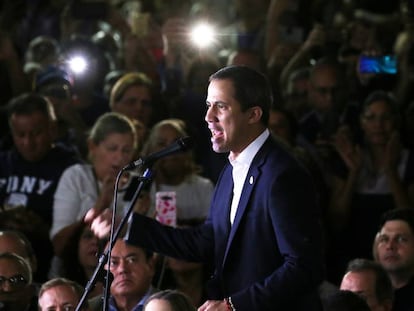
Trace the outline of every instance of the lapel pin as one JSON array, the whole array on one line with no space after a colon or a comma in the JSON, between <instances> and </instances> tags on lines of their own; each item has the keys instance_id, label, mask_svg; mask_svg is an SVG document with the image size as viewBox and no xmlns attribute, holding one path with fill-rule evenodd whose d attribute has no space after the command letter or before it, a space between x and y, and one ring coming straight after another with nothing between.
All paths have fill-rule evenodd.
<instances>
[{"instance_id":1,"label":"lapel pin","mask_svg":"<svg viewBox=\"0 0 414 311\"><path fill-rule=\"evenodd\" d=\"M254 180L253 176L250 176L249 183L252 185L254 181Z\"/></svg>"}]
</instances>

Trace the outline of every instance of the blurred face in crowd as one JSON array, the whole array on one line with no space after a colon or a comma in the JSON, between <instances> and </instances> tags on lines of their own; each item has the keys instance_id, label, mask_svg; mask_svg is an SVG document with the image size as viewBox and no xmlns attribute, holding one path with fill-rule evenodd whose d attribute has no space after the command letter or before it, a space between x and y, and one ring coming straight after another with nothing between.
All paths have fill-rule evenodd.
<instances>
[{"instance_id":1,"label":"blurred face in crowd","mask_svg":"<svg viewBox=\"0 0 414 311\"><path fill-rule=\"evenodd\" d=\"M110 176L115 178L119 171L126 165L131 162L135 152L134 145L134 137L132 133L110 133L100 142L96 145L93 141L89 141L89 151L95 172L99 180L103 180L105 177Z\"/></svg>"},{"instance_id":2,"label":"blurred face in crowd","mask_svg":"<svg viewBox=\"0 0 414 311\"><path fill-rule=\"evenodd\" d=\"M412 273L414 266L414 235L409 226L405 221L399 220L392 220L386 222L377 236L375 242L375 253L377 261L383 266L388 273Z\"/></svg>"},{"instance_id":3,"label":"blurred face in crowd","mask_svg":"<svg viewBox=\"0 0 414 311\"><path fill-rule=\"evenodd\" d=\"M39 297L38 302L40 311L59 310L57 309L64 310L71 310L69 311L75 310L80 298L76 292L71 286L67 285L58 285L48 289L43 292L42 296Z\"/></svg>"},{"instance_id":4,"label":"blurred face in crowd","mask_svg":"<svg viewBox=\"0 0 414 311\"><path fill-rule=\"evenodd\" d=\"M125 92L122 97L119 101L113 103L113 111L123 114L132 119L140 120L144 125L148 126L151 120L152 112L152 99L150 91L146 86L131 85Z\"/></svg>"},{"instance_id":5,"label":"blurred face in crowd","mask_svg":"<svg viewBox=\"0 0 414 311\"><path fill-rule=\"evenodd\" d=\"M24 289L28 284L29 277L27 273L19 263L9 258L0 258L0 293L10 293Z\"/></svg>"},{"instance_id":6,"label":"blurred face in crowd","mask_svg":"<svg viewBox=\"0 0 414 311\"><path fill-rule=\"evenodd\" d=\"M56 127L54 123L48 119L48 117L40 112L33 112L32 114L26 115L13 114L10 119L10 127L14 143L18 151L25 160L31 162L37 162L44 158L51 148L54 139L53 132Z\"/></svg>"},{"instance_id":7,"label":"blurred face in crowd","mask_svg":"<svg viewBox=\"0 0 414 311\"><path fill-rule=\"evenodd\" d=\"M0 300L4 305L4 310L17 311L27 309L35 293L34 288L29 284L30 280L29 270L16 258L2 257L0 260Z\"/></svg>"},{"instance_id":8,"label":"blurred face in crowd","mask_svg":"<svg viewBox=\"0 0 414 311\"><path fill-rule=\"evenodd\" d=\"M348 290L354 292L363 298L367 303L372 311L390 310L391 304L383 305L385 304L380 304L376 296L376 277L374 272L369 270L363 271L351 271L345 274L343 278L340 286L340 290Z\"/></svg>"},{"instance_id":9,"label":"blurred face in crowd","mask_svg":"<svg viewBox=\"0 0 414 311\"><path fill-rule=\"evenodd\" d=\"M336 103L339 87L338 75L335 67L327 65L322 65L321 67L315 68L310 80L308 94L310 103L313 109L317 111L322 113L326 112L331 111Z\"/></svg>"},{"instance_id":10,"label":"blurred face in crowd","mask_svg":"<svg viewBox=\"0 0 414 311\"><path fill-rule=\"evenodd\" d=\"M79 261L82 267L89 268L95 268L98 262L97 254L99 250L98 243L98 238L94 236L93 232L86 226L81 235L79 242L78 249L78 253Z\"/></svg>"},{"instance_id":11,"label":"blurred face in crowd","mask_svg":"<svg viewBox=\"0 0 414 311\"><path fill-rule=\"evenodd\" d=\"M307 101L309 85L309 78L297 78L288 82L287 91L285 95L285 105L286 109L290 111L295 116L297 120L300 120L305 113L309 110L309 106Z\"/></svg>"},{"instance_id":12,"label":"blurred face in crowd","mask_svg":"<svg viewBox=\"0 0 414 311\"><path fill-rule=\"evenodd\" d=\"M390 108L385 101L374 101L365 109L361 117L361 125L364 132L366 141L373 145L383 145L387 144L395 128L395 118L392 113Z\"/></svg>"},{"instance_id":13,"label":"blurred face in crowd","mask_svg":"<svg viewBox=\"0 0 414 311\"><path fill-rule=\"evenodd\" d=\"M183 166L188 160L189 154L180 152L162 158L156 164L157 170L162 171L163 176L171 177L179 175L180 176L184 173ZM160 127L155 138L154 150L151 152L156 152L161 150L169 146L181 137L177 130L171 126L165 125Z\"/></svg>"},{"instance_id":14,"label":"blurred face in crowd","mask_svg":"<svg viewBox=\"0 0 414 311\"><path fill-rule=\"evenodd\" d=\"M140 248L126 244L123 240L117 240L113 248L110 265L110 270L114 277L111 287L111 293L115 298L120 297L129 297L138 301L145 295L150 287L153 275L154 275L154 258L147 258L145 252Z\"/></svg>"}]
</instances>

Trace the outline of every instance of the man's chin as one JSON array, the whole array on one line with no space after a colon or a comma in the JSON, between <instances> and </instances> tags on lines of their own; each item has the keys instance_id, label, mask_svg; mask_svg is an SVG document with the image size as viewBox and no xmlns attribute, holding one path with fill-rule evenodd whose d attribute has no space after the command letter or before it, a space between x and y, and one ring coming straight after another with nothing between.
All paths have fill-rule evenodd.
<instances>
[{"instance_id":1,"label":"man's chin","mask_svg":"<svg viewBox=\"0 0 414 311\"><path fill-rule=\"evenodd\" d=\"M226 146L222 144L220 144L213 142L212 144L212 148L214 152L219 153L224 153L229 152L228 148L226 148Z\"/></svg>"}]
</instances>

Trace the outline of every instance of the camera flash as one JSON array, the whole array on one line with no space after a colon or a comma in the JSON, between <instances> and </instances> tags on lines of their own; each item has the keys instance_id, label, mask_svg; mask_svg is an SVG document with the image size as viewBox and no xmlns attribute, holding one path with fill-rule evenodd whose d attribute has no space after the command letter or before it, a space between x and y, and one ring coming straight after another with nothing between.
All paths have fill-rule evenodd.
<instances>
[{"instance_id":1,"label":"camera flash","mask_svg":"<svg viewBox=\"0 0 414 311\"><path fill-rule=\"evenodd\" d=\"M213 43L215 38L213 27L208 24L204 23L203 23L196 25L193 29L190 34L191 39L195 45L196 45L201 48L207 47Z\"/></svg>"},{"instance_id":2,"label":"camera flash","mask_svg":"<svg viewBox=\"0 0 414 311\"><path fill-rule=\"evenodd\" d=\"M84 72L85 71L87 67L87 63L84 57L80 56L75 56L68 60L68 62L69 66L72 72L76 74L80 74Z\"/></svg>"}]
</instances>

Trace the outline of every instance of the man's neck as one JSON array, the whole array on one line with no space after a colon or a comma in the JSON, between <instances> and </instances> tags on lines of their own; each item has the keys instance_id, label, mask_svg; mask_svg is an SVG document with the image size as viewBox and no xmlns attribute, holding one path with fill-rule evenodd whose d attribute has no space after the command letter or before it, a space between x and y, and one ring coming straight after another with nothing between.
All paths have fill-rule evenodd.
<instances>
[{"instance_id":1,"label":"man's neck","mask_svg":"<svg viewBox=\"0 0 414 311\"><path fill-rule=\"evenodd\" d=\"M409 271L401 271L397 272L389 273L389 276L390 278L394 289L398 289L403 287L409 283L412 278L413 278L414 274L412 271L408 272Z\"/></svg>"}]
</instances>

